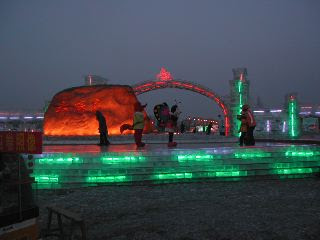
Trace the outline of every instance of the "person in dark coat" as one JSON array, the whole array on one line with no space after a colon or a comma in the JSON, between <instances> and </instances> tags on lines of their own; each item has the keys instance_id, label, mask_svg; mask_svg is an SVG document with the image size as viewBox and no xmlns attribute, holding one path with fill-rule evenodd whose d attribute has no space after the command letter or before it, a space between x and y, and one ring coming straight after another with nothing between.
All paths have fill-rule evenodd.
<instances>
[{"instance_id":1,"label":"person in dark coat","mask_svg":"<svg viewBox=\"0 0 320 240\"><path fill-rule=\"evenodd\" d=\"M180 125L180 132L183 133L185 132L185 126L183 120Z\"/></svg>"},{"instance_id":2,"label":"person in dark coat","mask_svg":"<svg viewBox=\"0 0 320 240\"><path fill-rule=\"evenodd\" d=\"M177 127L177 122L179 117L181 113L181 112L176 104L171 107L171 111L169 116L169 120L167 121L165 130L168 132L169 138L168 143L168 147L173 147L177 146L177 143L175 142L173 142L173 138L175 130Z\"/></svg>"},{"instance_id":3,"label":"person in dark coat","mask_svg":"<svg viewBox=\"0 0 320 240\"><path fill-rule=\"evenodd\" d=\"M212 123L210 122L208 125L206 134L209 135L211 134Z\"/></svg>"},{"instance_id":4,"label":"person in dark coat","mask_svg":"<svg viewBox=\"0 0 320 240\"><path fill-rule=\"evenodd\" d=\"M241 112L241 115L238 115L237 118L240 122L241 120L240 128L238 132L240 133L239 144L241 146L243 146L243 144L248 145L248 127L246 119L245 111L243 109Z\"/></svg>"},{"instance_id":5,"label":"person in dark coat","mask_svg":"<svg viewBox=\"0 0 320 240\"><path fill-rule=\"evenodd\" d=\"M223 136L225 136L225 130L224 121L222 117L220 116L222 115L218 115L219 121L219 127L218 125L220 135Z\"/></svg>"},{"instance_id":6,"label":"person in dark coat","mask_svg":"<svg viewBox=\"0 0 320 240\"><path fill-rule=\"evenodd\" d=\"M253 133L256 126L256 122L253 114L251 110L249 105L248 104L244 104L242 108L245 114L247 126L248 126L248 133L247 131L248 139L248 146L253 146L255 145L255 141Z\"/></svg>"},{"instance_id":7,"label":"person in dark coat","mask_svg":"<svg viewBox=\"0 0 320 240\"><path fill-rule=\"evenodd\" d=\"M99 124L100 142L99 146L100 145L104 145L107 146L111 143L108 140L108 131L106 122L105 118L101 112L100 111L96 111L96 118Z\"/></svg>"}]
</instances>

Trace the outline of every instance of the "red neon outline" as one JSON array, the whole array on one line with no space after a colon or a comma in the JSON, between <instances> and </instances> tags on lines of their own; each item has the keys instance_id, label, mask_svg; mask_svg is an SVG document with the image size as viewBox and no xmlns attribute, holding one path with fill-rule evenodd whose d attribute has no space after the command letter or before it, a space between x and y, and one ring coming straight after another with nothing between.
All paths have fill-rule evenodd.
<instances>
[{"instance_id":1,"label":"red neon outline","mask_svg":"<svg viewBox=\"0 0 320 240\"><path fill-rule=\"evenodd\" d=\"M139 83L132 87L136 95L155 90L162 88L178 88L187 90L195 92L205 96L215 101L222 110L224 115L225 125L225 135L228 136L230 132L230 122L229 111L227 107L223 102L222 99L213 92L205 89L204 87L187 82L186 81L182 82L178 80L173 80L175 81L159 81L153 82L155 81L144 82L139 84Z\"/></svg>"}]
</instances>

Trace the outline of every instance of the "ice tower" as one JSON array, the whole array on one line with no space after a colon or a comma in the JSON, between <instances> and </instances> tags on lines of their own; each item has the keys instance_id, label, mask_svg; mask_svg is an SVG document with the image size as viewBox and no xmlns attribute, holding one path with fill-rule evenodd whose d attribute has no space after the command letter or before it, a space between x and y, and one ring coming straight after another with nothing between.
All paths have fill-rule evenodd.
<instances>
[{"instance_id":1,"label":"ice tower","mask_svg":"<svg viewBox=\"0 0 320 240\"><path fill-rule=\"evenodd\" d=\"M237 116L241 113L241 108L244 104L248 104L249 98L249 82L247 78L247 69L245 68L237 68L233 69L233 80L229 80L230 88L230 100L229 107L231 114L231 129L232 135L236 136L240 136L239 135L238 131L240 126L240 122L241 121L237 120Z\"/></svg>"},{"instance_id":2,"label":"ice tower","mask_svg":"<svg viewBox=\"0 0 320 240\"><path fill-rule=\"evenodd\" d=\"M297 94L295 93L291 93L286 95L287 111L288 116L287 117L288 127L288 131L289 137L294 138L296 138L300 136L300 124L298 104L297 98Z\"/></svg>"}]
</instances>

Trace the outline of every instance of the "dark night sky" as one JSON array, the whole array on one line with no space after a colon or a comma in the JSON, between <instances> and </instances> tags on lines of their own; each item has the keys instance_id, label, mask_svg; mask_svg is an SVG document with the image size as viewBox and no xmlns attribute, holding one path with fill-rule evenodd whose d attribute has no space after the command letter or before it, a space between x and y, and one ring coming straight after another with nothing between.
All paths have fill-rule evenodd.
<instances>
[{"instance_id":1,"label":"dark night sky","mask_svg":"<svg viewBox=\"0 0 320 240\"><path fill-rule=\"evenodd\" d=\"M162 66L166 68L177 78L199 83L211 89L219 95L229 94L229 81L232 77L232 67L247 67L251 86L250 90L254 99L259 95L266 106L282 106L285 94L293 91L298 92L300 101L304 102L319 103L320 57L320 0L219 0L160 0L127 0L83 1L79 0L59 1L30 1L0 0L0 7L0 109L33 109L42 107L45 100L50 100L55 93L65 88L82 85L84 74L96 74L109 78L112 84L132 84L154 78ZM203 96L182 90L164 89L139 96L140 101L149 103L148 112L157 103L165 101L172 104L175 98L182 102L181 107L185 114L198 115L211 117L218 112L218 107Z\"/></svg>"}]
</instances>

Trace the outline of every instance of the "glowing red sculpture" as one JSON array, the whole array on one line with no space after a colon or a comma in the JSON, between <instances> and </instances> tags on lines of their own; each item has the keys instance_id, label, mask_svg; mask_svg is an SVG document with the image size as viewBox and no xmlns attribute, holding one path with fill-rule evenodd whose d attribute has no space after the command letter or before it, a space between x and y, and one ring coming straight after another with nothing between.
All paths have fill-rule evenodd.
<instances>
[{"instance_id":1,"label":"glowing red sculpture","mask_svg":"<svg viewBox=\"0 0 320 240\"><path fill-rule=\"evenodd\" d=\"M166 70L166 69L162 67L159 74L156 75L158 76L156 76L158 80L165 81L173 80L173 78L170 72Z\"/></svg>"},{"instance_id":2,"label":"glowing red sculpture","mask_svg":"<svg viewBox=\"0 0 320 240\"><path fill-rule=\"evenodd\" d=\"M98 123L95 116L96 109L102 112L106 119L109 135L115 135L120 134L120 126L123 124L132 124L134 112L134 104L138 101L133 90L130 86L116 85L94 85L92 86L85 86L72 88L61 91L54 96L45 114L44 121L44 134L52 136L87 136L98 135ZM145 113L146 118L147 118L145 131L147 132L151 130L151 122ZM133 131L126 131L126 133L130 133Z\"/></svg>"}]
</instances>

